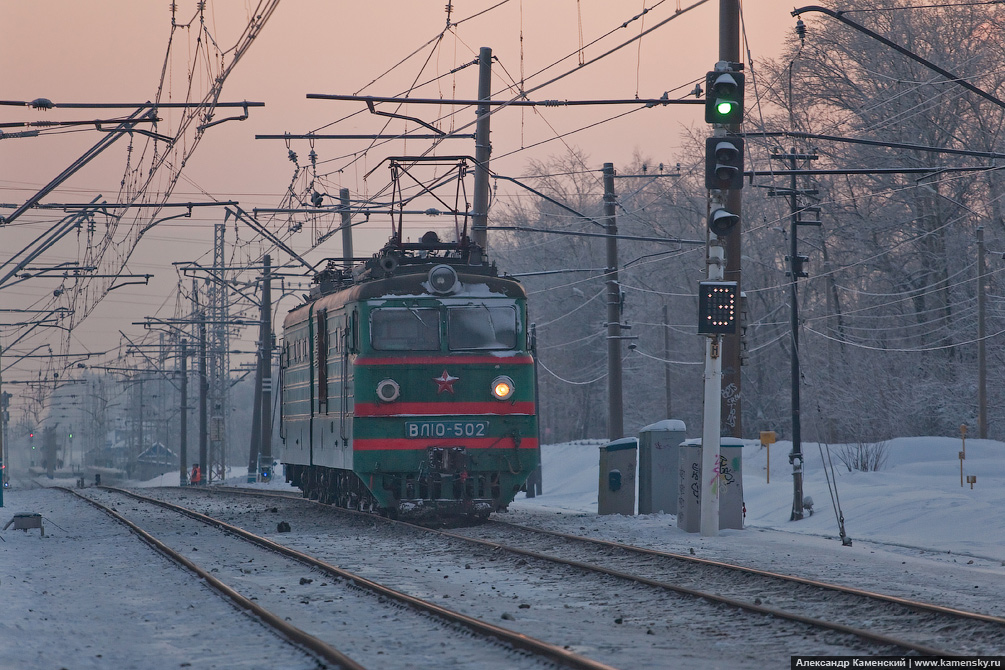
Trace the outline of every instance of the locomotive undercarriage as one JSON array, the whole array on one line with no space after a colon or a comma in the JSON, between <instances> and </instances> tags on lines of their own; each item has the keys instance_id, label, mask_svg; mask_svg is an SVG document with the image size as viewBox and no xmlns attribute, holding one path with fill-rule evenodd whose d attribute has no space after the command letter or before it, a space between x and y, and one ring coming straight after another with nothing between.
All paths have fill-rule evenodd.
<instances>
[{"instance_id":1,"label":"locomotive undercarriage","mask_svg":"<svg viewBox=\"0 0 1005 670\"><path fill-rule=\"evenodd\" d=\"M371 485L383 492L382 498L391 504L381 504L357 473L348 470L318 466L286 465L287 480L302 490L304 497L344 508L381 514L395 518L414 520L461 518L484 520L494 511L501 509L498 502L503 488L499 472L485 472L467 473L464 449L432 447L427 450L428 460L422 472L398 473L381 472L370 475Z\"/></svg>"},{"instance_id":2,"label":"locomotive undercarriage","mask_svg":"<svg viewBox=\"0 0 1005 670\"><path fill-rule=\"evenodd\" d=\"M378 501L354 472L348 470L318 466L286 465L287 481L303 490L303 497L327 504L364 512L376 512L381 511Z\"/></svg>"}]
</instances>

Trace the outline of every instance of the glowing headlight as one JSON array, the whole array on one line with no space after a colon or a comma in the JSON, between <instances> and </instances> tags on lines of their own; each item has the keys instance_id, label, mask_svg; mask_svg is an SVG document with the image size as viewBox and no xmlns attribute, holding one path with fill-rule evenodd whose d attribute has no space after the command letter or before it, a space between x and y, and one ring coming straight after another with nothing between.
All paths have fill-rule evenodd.
<instances>
[{"instance_id":1,"label":"glowing headlight","mask_svg":"<svg viewBox=\"0 0 1005 670\"><path fill-rule=\"evenodd\" d=\"M377 384L376 390L378 398L384 402L393 402L400 396L400 388L397 382L391 379L384 379Z\"/></svg>"},{"instance_id":2,"label":"glowing headlight","mask_svg":"<svg viewBox=\"0 0 1005 670\"><path fill-rule=\"evenodd\" d=\"M510 398L513 394L515 390L515 386L513 380L507 376L499 376L492 381L491 386L491 392L494 397L499 400L505 400Z\"/></svg>"}]
</instances>

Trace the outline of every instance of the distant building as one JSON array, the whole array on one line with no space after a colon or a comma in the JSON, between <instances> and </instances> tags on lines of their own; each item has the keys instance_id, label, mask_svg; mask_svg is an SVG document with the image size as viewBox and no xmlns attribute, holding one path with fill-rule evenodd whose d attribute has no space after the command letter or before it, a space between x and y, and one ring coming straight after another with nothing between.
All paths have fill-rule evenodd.
<instances>
[{"instance_id":1,"label":"distant building","mask_svg":"<svg viewBox=\"0 0 1005 670\"><path fill-rule=\"evenodd\" d=\"M132 475L135 479L142 480L152 479L161 475L179 469L179 456L160 442L156 442L151 446L140 453L136 460L135 466L132 470Z\"/></svg>"}]
</instances>

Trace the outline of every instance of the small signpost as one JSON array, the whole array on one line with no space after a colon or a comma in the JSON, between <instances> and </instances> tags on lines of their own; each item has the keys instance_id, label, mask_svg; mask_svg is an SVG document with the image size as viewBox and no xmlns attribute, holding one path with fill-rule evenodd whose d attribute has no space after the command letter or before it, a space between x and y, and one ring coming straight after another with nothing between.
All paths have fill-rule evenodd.
<instances>
[{"instance_id":1,"label":"small signpost","mask_svg":"<svg viewBox=\"0 0 1005 670\"><path fill-rule=\"evenodd\" d=\"M960 462L960 468L961 488L964 484L963 462L965 459L965 442L967 430L967 424L961 424L960 428L962 444L962 449L958 454Z\"/></svg>"},{"instance_id":2,"label":"small signpost","mask_svg":"<svg viewBox=\"0 0 1005 670\"><path fill-rule=\"evenodd\" d=\"M763 447L767 449L767 465L766 469L767 475L766 483L770 483L770 445L776 442L776 435L775 431L760 431L760 442Z\"/></svg>"}]
</instances>

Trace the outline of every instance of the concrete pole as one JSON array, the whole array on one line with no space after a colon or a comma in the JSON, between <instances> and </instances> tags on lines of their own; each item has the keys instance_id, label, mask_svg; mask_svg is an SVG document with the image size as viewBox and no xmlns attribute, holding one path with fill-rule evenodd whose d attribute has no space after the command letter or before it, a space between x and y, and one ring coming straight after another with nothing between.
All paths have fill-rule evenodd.
<instances>
[{"instance_id":1,"label":"concrete pole","mask_svg":"<svg viewBox=\"0 0 1005 670\"><path fill-rule=\"evenodd\" d=\"M615 172L613 163L605 163L603 169L605 226L607 237L606 242L607 314L608 366L608 387L609 395L608 432L610 440L616 440L624 437L623 406L620 288L618 273L616 198L614 183Z\"/></svg>"},{"instance_id":2,"label":"concrete pole","mask_svg":"<svg viewBox=\"0 0 1005 670\"><path fill-rule=\"evenodd\" d=\"M180 345L180 424L180 485L185 486L188 482L188 463L187 440L188 436L187 423L188 415L187 406L188 402L187 363L187 341L182 339Z\"/></svg>"},{"instance_id":3,"label":"concrete pole","mask_svg":"<svg viewBox=\"0 0 1005 670\"><path fill-rule=\"evenodd\" d=\"M166 418L166 388L165 384L166 374L166 361L167 357L166 334L162 332L159 335L159 353L158 358L159 368L162 373L157 382L157 420L159 425L157 427L158 441L165 446L169 445L168 422Z\"/></svg>"},{"instance_id":4,"label":"concrete pole","mask_svg":"<svg viewBox=\"0 0 1005 670\"><path fill-rule=\"evenodd\" d=\"M261 458L268 470L270 479L272 471L272 414L271 410L272 402L272 344L273 336L271 318L271 255L264 255L264 271L262 295L262 335L263 341L261 346L262 358L261 449Z\"/></svg>"},{"instance_id":5,"label":"concrete pole","mask_svg":"<svg viewBox=\"0 0 1005 670\"><path fill-rule=\"evenodd\" d=\"M986 281L985 258L984 229L981 225L977 230L978 258L978 289L977 293L978 319L978 435L979 439L987 439L988 431L987 406L987 385L985 344L986 332L985 318L986 314Z\"/></svg>"},{"instance_id":6,"label":"concrete pole","mask_svg":"<svg viewBox=\"0 0 1005 670\"><path fill-rule=\"evenodd\" d=\"M351 226L351 218L349 188L340 188L341 227L343 250L343 261L347 270L351 269L353 262L354 255L353 248L353 238Z\"/></svg>"},{"instance_id":7,"label":"concrete pole","mask_svg":"<svg viewBox=\"0 0 1005 670\"><path fill-rule=\"evenodd\" d=\"M721 337L717 335L707 336L704 379L704 397L702 443L700 499L700 536L717 536L719 527L719 491L720 435L722 386L722 364ZM724 269L724 250L719 239L715 236L708 247L708 280L714 281L722 280Z\"/></svg>"},{"instance_id":8,"label":"concrete pole","mask_svg":"<svg viewBox=\"0 0 1005 670\"><path fill-rule=\"evenodd\" d=\"M798 296L798 281L800 269L797 240L798 216L797 178L793 174L790 185L790 235L789 264L791 277L790 292L791 305L790 310L791 349L790 380L792 436L792 450L788 456L793 468L793 503L789 520L799 520L803 518L803 478L802 474L803 456L801 448L801 419L799 339ZM796 149L791 148L790 170L796 171Z\"/></svg>"},{"instance_id":9,"label":"concrete pole","mask_svg":"<svg viewBox=\"0 0 1005 670\"><path fill-rule=\"evenodd\" d=\"M139 391L138 414L139 421L138 430L138 443L136 456L142 454L145 449L144 444L145 439L144 424L144 387L145 379L141 377L139 380Z\"/></svg>"},{"instance_id":10,"label":"concrete pole","mask_svg":"<svg viewBox=\"0 0 1005 670\"><path fill-rule=\"evenodd\" d=\"M472 224L472 242L483 249L487 250L487 214L490 188L489 181L489 163L491 151L490 135L490 105L480 103L477 108L477 119L475 137L475 155ZM491 69L492 49L487 47L481 47L479 54L479 70L478 99L487 101L491 99Z\"/></svg>"},{"instance_id":11,"label":"concrete pole","mask_svg":"<svg viewBox=\"0 0 1005 670\"><path fill-rule=\"evenodd\" d=\"M206 483L210 475L208 440L208 407L209 385L207 370L207 331L205 309L199 309L198 344L199 360L199 463L204 474L202 483ZM198 292L195 297L198 301Z\"/></svg>"},{"instance_id":12,"label":"concrete pole","mask_svg":"<svg viewBox=\"0 0 1005 670\"><path fill-rule=\"evenodd\" d=\"M8 410L8 405L4 401L2 381L2 346L0 346L0 463L3 467L0 470L0 507L3 507L3 486L6 479L7 473L6 469L9 465L7 457L5 437L5 431L7 423L6 419Z\"/></svg>"},{"instance_id":13,"label":"concrete pole","mask_svg":"<svg viewBox=\"0 0 1005 670\"><path fill-rule=\"evenodd\" d=\"M666 412L664 418L668 419L672 418L672 395L671 376L670 351L670 339L669 326L668 305L663 305L662 311L663 319L664 341L664 358L666 362L664 364L665 388Z\"/></svg>"},{"instance_id":14,"label":"concrete pole","mask_svg":"<svg viewBox=\"0 0 1005 670\"><path fill-rule=\"evenodd\" d=\"M253 412L251 429L247 479L248 484L257 481L259 457L261 450L261 425L262 389L262 352L260 343L256 359L255 383L253 401ZM261 326L259 336L261 339Z\"/></svg>"}]
</instances>

